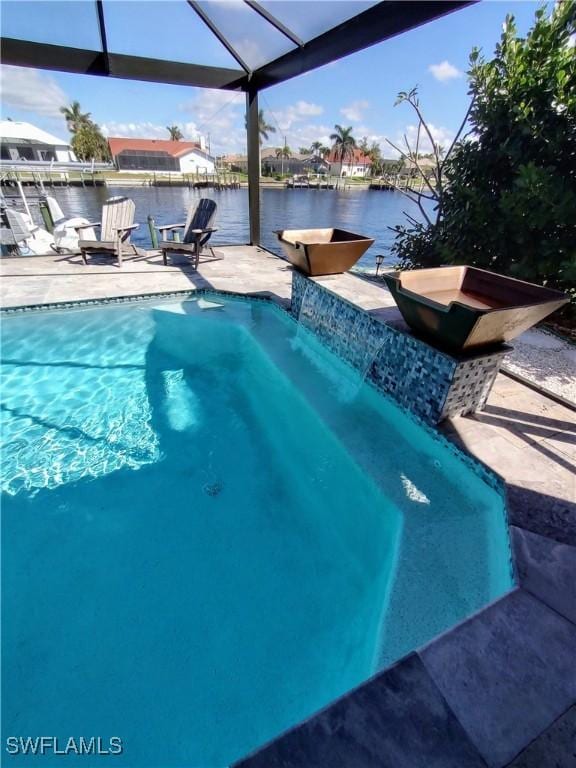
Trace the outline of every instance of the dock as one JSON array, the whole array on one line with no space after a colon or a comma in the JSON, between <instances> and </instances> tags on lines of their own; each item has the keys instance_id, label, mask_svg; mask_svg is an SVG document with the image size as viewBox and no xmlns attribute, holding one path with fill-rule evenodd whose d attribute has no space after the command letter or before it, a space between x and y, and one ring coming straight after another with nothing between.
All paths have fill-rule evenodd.
<instances>
[{"instance_id":1,"label":"dock","mask_svg":"<svg viewBox=\"0 0 576 768\"><path fill-rule=\"evenodd\" d=\"M334 190L347 188L345 178L326 176L319 176L309 177L303 176L296 176L291 179L287 179L285 183L285 188L290 189L319 189Z\"/></svg>"},{"instance_id":2,"label":"dock","mask_svg":"<svg viewBox=\"0 0 576 768\"><path fill-rule=\"evenodd\" d=\"M8 188L21 186L35 188L38 192L44 194L47 188L66 187L94 187L98 186L113 187L179 187L224 190L240 189L241 183L239 175L225 170L217 170L212 173L173 173L143 172L127 173L117 172L111 164L84 164L80 163L54 166L50 163L43 163L13 164L0 163L0 187Z\"/></svg>"},{"instance_id":3,"label":"dock","mask_svg":"<svg viewBox=\"0 0 576 768\"><path fill-rule=\"evenodd\" d=\"M392 175L388 174L373 180L369 185L369 190L400 190L418 192L422 192L424 188L424 182L422 178L413 178L409 176L398 174Z\"/></svg>"}]
</instances>

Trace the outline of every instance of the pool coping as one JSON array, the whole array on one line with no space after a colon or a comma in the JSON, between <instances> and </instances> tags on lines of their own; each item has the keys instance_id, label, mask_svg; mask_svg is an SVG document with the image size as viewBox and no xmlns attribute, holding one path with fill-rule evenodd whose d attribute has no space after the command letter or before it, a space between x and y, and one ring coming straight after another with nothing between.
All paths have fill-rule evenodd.
<instances>
[{"instance_id":1,"label":"pool coping","mask_svg":"<svg viewBox=\"0 0 576 768\"><path fill-rule=\"evenodd\" d=\"M478 765L497 768L512 767L517 756L536 739L544 737L548 729L560 718L567 716L576 701L576 689L571 702L559 676L561 670L557 666L555 684L562 694L556 708L550 700L540 714L537 726L533 725L521 743L518 739L507 745L504 736L496 738L501 748L495 751L487 744L485 735L470 725L461 703L462 690L455 692L442 676L437 660L445 653L453 653L453 646L459 647L459 637L475 632L469 628L484 625L483 643L473 642L470 647L464 645L464 656L468 663L473 658L491 667L484 657L487 616L506 617L519 603L524 610L537 613L540 622L547 621L559 632L576 639L576 617L566 615L567 610L555 604L558 588L564 586L556 579L538 578L543 575L538 560L538 550L555 553L560 547L571 568L572 561L576 562L576 547L558 542L512 524L509 515L509 489L504 477L388 396L393 404L412 418L431 435L482 476L494 488L502 492L505 500L505 512L511 548L511 565L516 586L509 592L434 638L427 644L375 675L364 683L235 764L244 768L279 765L306 768L316 765L321 768L327 763L317 762L303 763L291 746L287 755L285 748L298 735L297 742L304 740L315 755L321 759L327 740L334 737L333 728L325 728L337 708L354 709L359 696L373 686L387 688L391 673L403 675L408 670L420 677L423 685L431 684L445 707L445 718L458 721L460 728L458 737L478 758ZM282 303L269 292L242 293L215 289L197 288L187 290L17 306L0 309L0 316L108 305L117 305L162 299L183 299L206 295L227 296L236 300L261 301L293 318ZM542 636L537 622L516 635L518 653L522 654L525 636ZM423 755L412 750L411 743L398 746L406 757L405 766L416 765L414 759ZM464 768L463 764L452 763L450 754L443 752L439 764L430 757L426 766L451 766ZM521 706L527 683L524 678L521 685L512 686L516 702ZM357 745L373 736L365 726L361 734L355 733ZM355 759L354 768L374 765L372 761L359 762ZM536 553L520 556L522 545ZM568 651L560 642L560 646L568 655ZM531 703L528 695L525 708ZM382 397L386 394L375 388Z\"/></svg>"}]
</instances>

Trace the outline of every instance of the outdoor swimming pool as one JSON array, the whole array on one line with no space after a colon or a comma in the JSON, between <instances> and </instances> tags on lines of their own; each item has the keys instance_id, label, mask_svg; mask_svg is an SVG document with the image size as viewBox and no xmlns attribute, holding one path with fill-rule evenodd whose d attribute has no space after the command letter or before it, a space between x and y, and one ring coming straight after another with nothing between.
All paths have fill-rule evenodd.
<instances>
[{"instance_id":1,"label":"outdoor swimming pool","mask_svg":"<svg viewBox=\"0 0 576 768\"><path fill-rule=\"evenodd\" d=\"M209 294L187 300L175 298L4 316L2 326L3 508L2 529L3 589L3 689L4 735L96 736L121 738L125 752L113 760L120 765L220 767L230 764L503 593L513 586L503 496L452 450L371 387L286 314L267 302ZM29 757L31 764L60 763L62 758Z\"/></svg>"}]
</instances>

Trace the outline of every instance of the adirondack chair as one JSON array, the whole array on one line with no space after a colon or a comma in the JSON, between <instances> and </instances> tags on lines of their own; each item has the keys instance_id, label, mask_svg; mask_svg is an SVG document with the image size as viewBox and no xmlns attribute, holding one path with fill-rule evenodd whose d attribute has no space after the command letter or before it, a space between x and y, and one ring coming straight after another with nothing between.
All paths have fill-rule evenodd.
<instances>
[{"instance_id":1,"label":"adirondack chair","mask_svg":"<svg viewBox=\"0 0 576 768\"><path fill-rule=\"evenodd\" d=\"M27 239L31 236L28 228L22 214L16 211L10 210L2 204L0 216L0 245L4 247L9 254L20 254L20 244L25 244Z\"/></svg>"},{"instance_id":2,"label":"adirondack chair","mask_svg":"<svg viewBox=\"0 0 576 768\"><path fill-rule=\"evenodd\" d=\"M42 255L52 252L53 247L53 236L30 220L28 216L20 212L7 207L1 203L0 208L0 253L13 256Z\"/></svg>"},{"instance_id":3,"label":"adirondack chair","mask_svg":"<svg viewBox=\"0 0 576 768\"><path fill-rule=\"evenodd\" d=\"M195 269L197 269L203 246L207 243L213 232L218 230L210 226L216 213L217 205L212 199L201 198L196 207L191 206L185 223L166 225L158 227L162 238L158 246L162 251L164 264L168 265L168 253L182 253L192 260ZM182 241L168 240L166 232L184 228L184 235ZM217 260L223 258L222 256L215 256L212 250L212 259Z\"/></svg>"},{"instance_id":4,"label":"adirondack chair","mask_svg":"<svg viewBox=\"0 0 576 768\"><path fill-rule=\"evenodd\" d=\"M98 252L111 253L117 257L118 265L122 267L122 256L130 252L137 256L143 252L129 241L133 230L137 229L139 225L133 223L135 210L135 203L131 199L121 196L109 198L102 206L102 221L83 224L75 227L80 238L78 244L84 264L87 264L87 253L92 252ZM100 226L100 240L85 240L81 238L81 230L96 226Z\"/></svg>"}]
</instances>

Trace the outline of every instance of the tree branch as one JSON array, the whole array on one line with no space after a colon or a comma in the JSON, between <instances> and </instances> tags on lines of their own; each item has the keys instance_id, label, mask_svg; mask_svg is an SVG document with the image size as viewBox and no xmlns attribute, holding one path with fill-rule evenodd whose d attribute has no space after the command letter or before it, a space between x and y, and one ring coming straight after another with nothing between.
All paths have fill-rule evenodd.
<instances>
[{"instance_id":1,"label":"tree branch","mask_svg":"<svg viewBox=\"0 0 576 768\"><path fill-rule=\"evenodd\" d=\"M401 187L394 182L392 182L393 187L410 200L412 203L417 205L423 217L427 222L430 226L434 226L431 220L418 197L413 197L412 194L416 194L410 190L406 190Z\"/></svg>"},{"instance_id":2,"label":"tree branch","mask_svg":"<svg viewBox=\"0 0 576 768\"><path fill-rule=\"evenodd\" d=\"M464 117L456 134L452 142L443 159L440 168L441 173L447 160L454 148L467 122L472 109L475 102L474 97L470 103Z\"/></svg>"}]
</instances>

